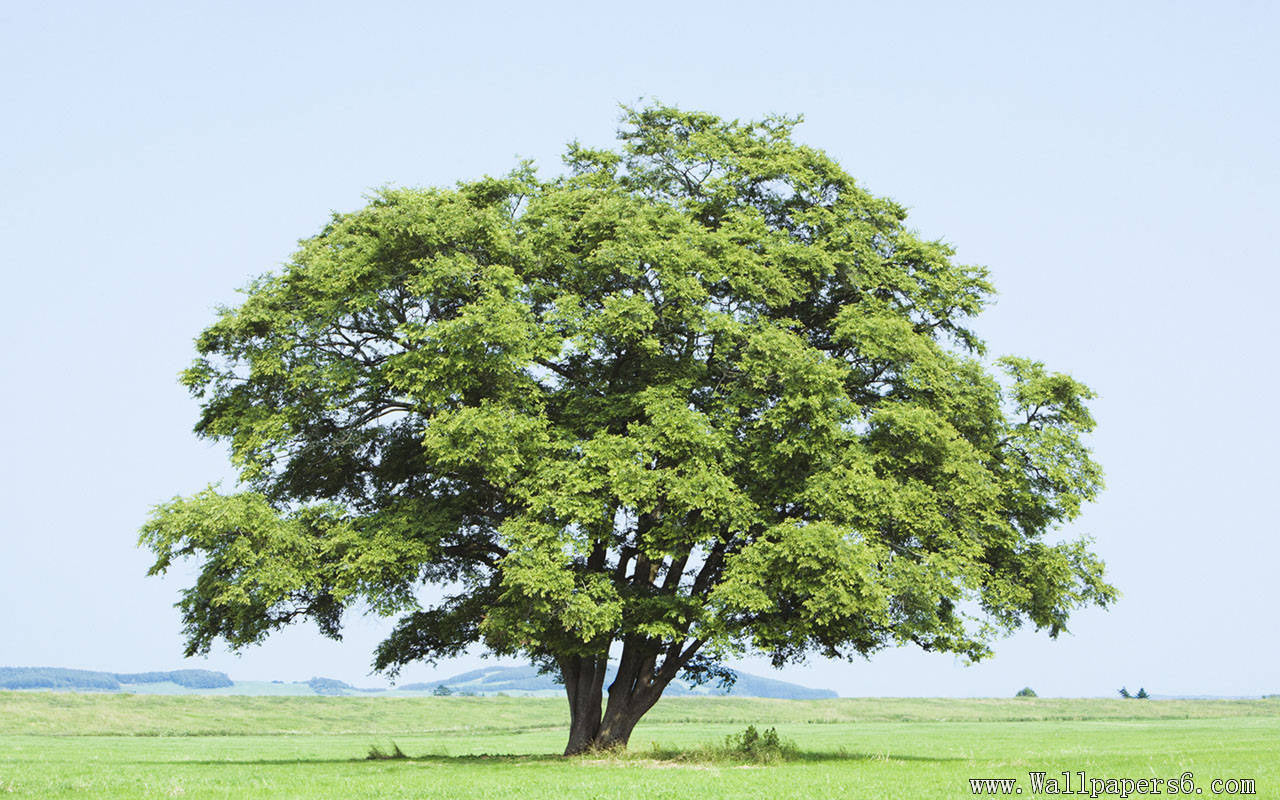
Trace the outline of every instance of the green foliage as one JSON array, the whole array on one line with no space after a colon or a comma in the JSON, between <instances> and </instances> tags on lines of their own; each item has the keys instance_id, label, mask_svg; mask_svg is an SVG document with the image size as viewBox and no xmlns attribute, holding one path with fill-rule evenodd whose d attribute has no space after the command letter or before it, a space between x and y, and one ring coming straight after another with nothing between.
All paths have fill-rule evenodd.
<instances>
[{"instance_id":1,"label":"green foliage","mask_svg":"<svg viewBox=\"0 0 1280 800\"><path fill-rule=\"evenodd\" d=\"M531 167L445 189L384 189L307 240L280 273L261 277L201 335L184 382L203 404L197 434L226 443L243 485L238 493L203 492L160 505L142 529L141 542L157 555L152 574L192 557L200 574L180 599L188 654L206 653L216 639L241 648L292 622L308 618L335 639L351 606L401 619L374 657L379 670L454 655L475 644L580 677L602 671L612 644L622 644L620 678L641 714L680 672L702 681L723 658L755 649L781 665L812 654L853 659L902 643L982 659L996 636L1028 623L1057 636L1078 606L1109 603L1117 596L1085 541L1056 542L1051 535L1101 489L1101 474L1082 439L1092 428L1089 388L1028 358L1001 358L993 371L969 323L994 292L983 268L955 263L951 246L913 233L899 204L868 194L826 154L793 141L791 117L743 123L663 106L626 110L616 152L571 145L565 176L542 180ZM417 592L425 584L448 585L454 593L433 608L420 607Z\"/></svg>"},{"instance_id":2,"label":"green foliage","mask_svg":"<svg viewBox=\"0 0 1280 800\"><path fill-rule=\"evenodd\" d=\"M1140 688L1138 692L1135 696L1135 699L1149 699L1149 695L1145 689L1146 688Z\"/></svg>"},{"instance_id":3,"label":"green foliage","mask_svg":"<svg viewBox=\"0 0 1280 800\"><path fill-rule=\"evenodd\" d=\"M433 689L432 694L436 696L449 696L454 694L454 690L446 685L442 684L437 686Z\"/></svg>"},{"instance_id":4,"label":"green foliage","mask_svg":"<svg viewBox=\"0 0 1280 800\"><path fill-rule=\"evenodd\" d=\"M1033 698L1038 696L1036 692L1032 688L1028 687L1024 687L1024 688L1018 691L1015 696L1018 697L1022 697Z\"/></svg>"},{"instance_id":5,"label":"green foliage","mask_svg":"<svg viewBox=\"0 0 1280 800\"><path fill-rule=\"evenodd\" d=\"M1127 699L1131 699L1132 697L1131 693L1124 686L1118 691L1121 698Z\"/></svg>"}]
</instances>

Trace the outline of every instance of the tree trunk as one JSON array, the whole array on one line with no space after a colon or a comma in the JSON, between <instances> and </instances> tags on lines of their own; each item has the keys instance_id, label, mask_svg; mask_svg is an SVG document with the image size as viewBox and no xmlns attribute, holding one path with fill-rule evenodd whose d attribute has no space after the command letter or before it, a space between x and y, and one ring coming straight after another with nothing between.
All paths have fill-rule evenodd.
<instances>
[{"instance_id":1,"label":"tree trunk","mask_svg":"<svg viewBox=\"0 0 1280 800\"><path fill-rule=\"evenodd\" d=\"M564 755L573 755L595 748L601 724L602 688L607 666L607 656L598 658L570 657L562 660L561 668L570 708L570 736Z\"/></svg>"},{"instance_id":2,"label":"tree trunk","mask_svg":"<svg viewBox=\"0 0 1280 800\"><path fill-rule=\"evenodd\" d=\"M635 726L652 704L640 702L635 698L630 702L615 708L610 694L609 708L601 722L594 747L598 749L626 749L630 736Z\"/></svg>"},{"instance_id":3,"label":"tree trunk","mask_svg":"<svg viewBox=\"0 0 1280 800\"><path fill-rule=\"evenodd\" d=\"M657 701L671 677L655 674L656 647L638 647L632 642L624 647L617 674L609 689L608 702L601 714L603 682L607 668L607 657L563 659L561 667L571 712L569 740L564 755L574 755L597 749L625 748L635 726L641 718Z\"/></svg>"}]
</instances>

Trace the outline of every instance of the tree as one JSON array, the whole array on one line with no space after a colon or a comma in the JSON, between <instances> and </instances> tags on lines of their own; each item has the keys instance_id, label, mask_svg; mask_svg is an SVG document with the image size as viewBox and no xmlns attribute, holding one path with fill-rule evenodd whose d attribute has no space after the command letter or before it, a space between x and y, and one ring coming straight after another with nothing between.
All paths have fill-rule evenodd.
<instances>
[{"instance_id":1,"label":"tree","mask_svg":"<svg viewBox=\"0 0 1280 800\"><path fill-rule=\"evenodd\" d=\"M1119 695L1124 699L1132 699L1132 694L1128 691L1126 687L1122 687L1119 691Z\"/></svg>"},{"instance_id":2,"label":"tree","mask_svg":"<svg viewBox=\"0 0 1280 800\"><path fill-rule=\"evenodd\" d=\"M792 117L745 123L657 106L625 110L618 151L569 146L564 176L542 180L531 166L446 189L384 189L359 211L337 215L278 272L258 280L197 339L198 357L181 379L203 403L196 434L227 443L243 484L237 492L205 491L158 506L140 533L159 574L183 556L199 562L199 577L180 597L187 655L206 652L217 639L239 649L303 618L336 639L349 608L400 618L374 656L374 667L392 674L408 663L452 656L477 643L491 653L526 656L563 679L572 713L567 753L626 744L633 727L677 675L698 682L728 677L720 662L750 649L783 666L808 654L854 659L897 644L983 659L995 637L1028 622L1057 636L1074 608L1116 596L1087 542L1046 540L1101 489L1101 475L1081 437L1093 427L1086 386L1023 357L984 362L984 345L967 325L993 292L984 269L954 263L950 246L914 235L899 204L868 194L825 153L792 141ZM603 682L611 654L619 665L605 702ZM444 599L427 604L423 586L443 587Z\"/></svg>"},{"instance_id":3,"label":"tree","mask_svg":"<svg viewBox=\"0 0 1280 800\"><path fill-rule=\"evenodd\" d=\"M1137 699L1149 699L1150 696L1145 689L1140 687L1138 692L1135 697Z\"/></svg>"},{"instance_id":4,"label":"tree","mask_svg":"<svg viewBox=\"0 0 1280 800\"><path fill-rule=\"evenodd\" d=\"M1037 693L1033 689L1029 687L1025 687L1018 691L1015 696L1018 697L1022 697L1033 698L1037 697Z\"/></svg>"}]
</instances>

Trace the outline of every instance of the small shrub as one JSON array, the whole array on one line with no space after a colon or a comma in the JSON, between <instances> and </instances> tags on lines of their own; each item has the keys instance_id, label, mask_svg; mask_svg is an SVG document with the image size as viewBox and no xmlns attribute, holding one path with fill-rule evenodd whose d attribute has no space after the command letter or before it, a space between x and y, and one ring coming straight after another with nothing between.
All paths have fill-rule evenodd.
<instances>
[{"instance_id":1,"label":"small shrub","mask_svg":"<svg viewBox=\"0 0 1280 800\"><path fill-rule=\"evenodd\" d=\"M783 739L773 727L760 731L753 724L740 733L727 735L722 742L703 744L689 749L664 747L653 741L648 750L628 750L621 748L592 751L592 758L616 760L635 760L703 764L740 764L744 762L766 764L795 759L800 753L798 746L791 740Z\"/></svg>"},{"instance_id":2,"label":"small shrub","mask_svg":"<svg viewBox=\"0 0 1280 800\"><path fill-rule=\"evenodd\" d=\"M1120 696L1125 699L1131 699L1132 697L1131 693L1124 686L1119 691Z\"/></svg>"},{"instance_id":3,"label":"small shrub","mask_svg":"<svg viewBox=\"0 0 1280 800\"><path fill-rule=\"evenodd\" d=\"M440 684L435 687L431 693L435 696L450 696L454 694L454 691L446 685Z\"/></svg>"},{"instance_id":4,"label":"small shrub","mask_svg":"<svg viewBox=\"0 0 1280 800\"><path fill-rule=\"evenodd\" d=\"M406 759L408 757L396 743L392 742L392 750L389 752L384 751L375 745L371 746L366 757L367 760L383 760Z\"/></svg>"},{"instance_id":5,"label":"small shrub","mask_svg":"<svg viewBox=\"0 0 1280 800\"><path fill-rule=\"evenodd\" d=\"M761 733L751 724L742 733L727 735L724 745L725 755L759 763L774 763L796 752L795 744L781 740L776 728L770 727Z\"/></svg>"},{"instance_id":6,"label":"small shrub","mask_svg":"<svg viewBox=\"0 0 1280 800\"><path fill-rule=\"evenodd\" d=\"M1145 689L1140 687L1135 699L1149 699L1149 695Z\"/></svg>"},{"instance_id":7,"label":"small shrub","mask_svg":"<svg viewBox=\"0 0 1280 800\"><path fill-rule=\"evenodd\" d=\"M1033 689L1029 687L1025 687L1016 693L1015 697L1027 697L1032 698L1037 697L1037 693Z\"/></svg>"}]
</instances>

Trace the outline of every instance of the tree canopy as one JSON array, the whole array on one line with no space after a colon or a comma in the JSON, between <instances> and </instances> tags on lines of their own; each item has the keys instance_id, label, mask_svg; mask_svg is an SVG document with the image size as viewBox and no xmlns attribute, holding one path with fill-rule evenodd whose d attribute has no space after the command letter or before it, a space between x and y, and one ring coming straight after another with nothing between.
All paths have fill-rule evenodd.
<instances>
[{"instance_id":1,"label":"tree canopy","mask_svg":"<svg viewBox=\"0 0 1280 800\"><path fill-rule=\"evenodd\" d=\"M198 579L180 598L188 654L257 643L278 627L307 618L335 638L350 608L400 618L373 658L379 671L455 655L476 644L495 654L526 656L563 678L572 710L568 752L621 744L672 678L718 679L722 660L749 651L767 654L777 666L807 657L856 658L900 644L983 659L995 637L1028 623L1057 636L1077 606L1109 603L1116 595L1085 540L1056 542L1049 535L1101 489L1101 474L1081 437L1092 429L1088 387L1031 359L989 359L969 324L994 291L984 269L955 263L951 246L913 233L900 204L868 194L826 153L793 141L794 117L743 123L657 105L625 110L617 150L569 145L564 174L544 179L530 166L448 188L380 190L357 212L337 214L279 270L256 281L197 338L198 357L181 379L202 402L197 434L227 443L242 483L234 494L208 490L158 506L140 533L159 573L184 556L198 561ZM618 665L605 702L603 680L611 653Z\"/></svg>"}]
</instances>

